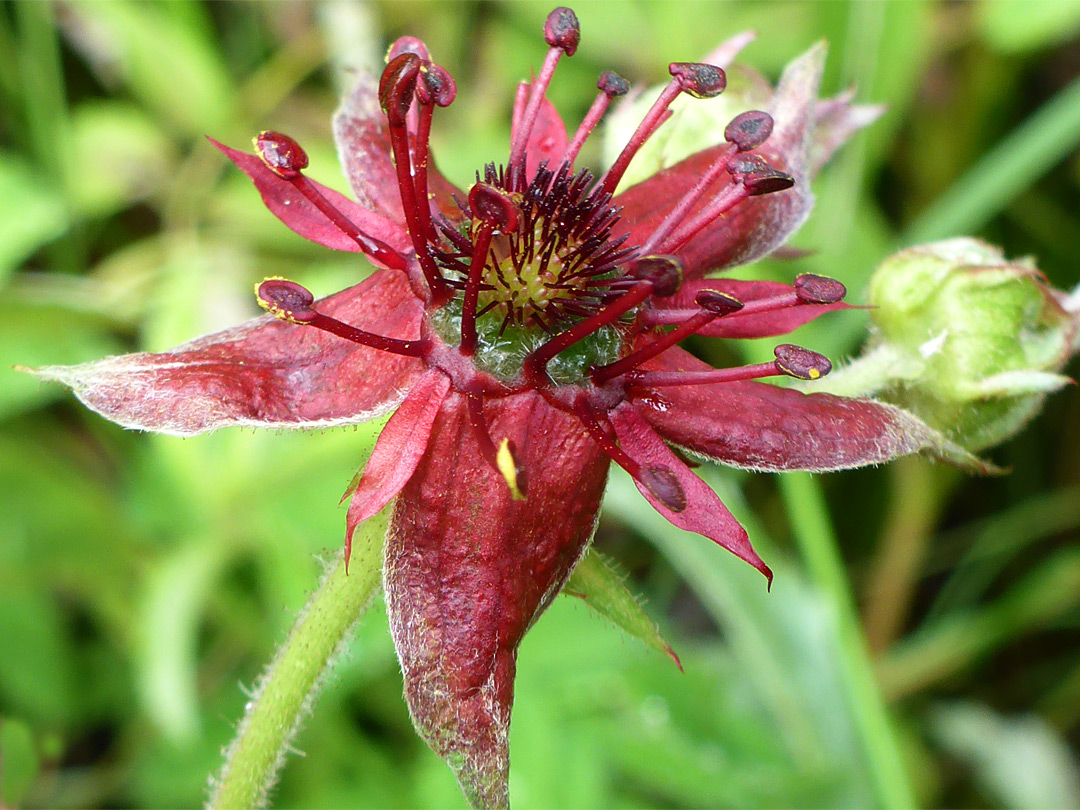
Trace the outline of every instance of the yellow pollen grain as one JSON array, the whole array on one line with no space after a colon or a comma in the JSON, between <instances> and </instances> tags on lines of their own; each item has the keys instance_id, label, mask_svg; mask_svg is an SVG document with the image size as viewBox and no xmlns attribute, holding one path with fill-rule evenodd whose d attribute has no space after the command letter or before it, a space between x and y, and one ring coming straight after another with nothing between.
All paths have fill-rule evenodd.
<instances>
[{"instance_id":1,"label":"yellow pollen grain","mask_svg":"<svg viewBox=\"0 0 1080 810\"><path fill-rule=\"evenodd\" d=\"M811 380L815 380L821 377L820 371L814 368L808 370L808 375Z\"/></svg>"}]
</instances>

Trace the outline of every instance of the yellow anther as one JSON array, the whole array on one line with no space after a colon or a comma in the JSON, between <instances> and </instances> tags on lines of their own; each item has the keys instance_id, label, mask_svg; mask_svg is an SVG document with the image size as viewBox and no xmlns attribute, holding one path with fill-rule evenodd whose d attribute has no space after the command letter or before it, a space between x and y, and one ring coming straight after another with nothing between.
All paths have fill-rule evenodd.
<instances>
[{"instance_id":1,"label":"yellow anther","mask_svg":"<svg viewBox=\"0 0 1080 810\"><path fill-rule=\"evenodd\" d=\"M498 448L496 456L496 463L510 490L512 498L516 501L524 501L525 497L518 484L518 472L517 463L510 448L509 439L503 438Z\"/></svg>"}]
</instances>

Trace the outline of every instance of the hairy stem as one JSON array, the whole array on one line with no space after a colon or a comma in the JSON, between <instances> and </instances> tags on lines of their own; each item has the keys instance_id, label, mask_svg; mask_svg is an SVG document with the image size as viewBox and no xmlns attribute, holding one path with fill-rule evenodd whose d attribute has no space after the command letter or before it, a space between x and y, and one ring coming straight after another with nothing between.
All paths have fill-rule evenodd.
<instances>
[{"instance_id":1,"label":"hairy stem","mask_svg":"<svg viewBox=\"0 0 1080 810\"><path fill-rule=\"evenodd\" d=\"M382 543L386 528L386 510L357 527L349 576L345 576L343 554L337 554L266 671L261 677L239 725L237 735L226 751L225 762L213 785L207 807L212 809L265 807L292 741L314 703L319 689L351 638L351 631L370 603L381 579Z\"/></svg>"}]
</instances>

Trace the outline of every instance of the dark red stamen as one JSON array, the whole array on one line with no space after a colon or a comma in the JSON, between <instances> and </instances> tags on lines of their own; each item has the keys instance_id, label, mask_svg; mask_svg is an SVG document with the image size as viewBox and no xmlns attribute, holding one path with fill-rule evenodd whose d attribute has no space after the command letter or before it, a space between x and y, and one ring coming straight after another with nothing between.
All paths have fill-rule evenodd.
<instances>
[{"instance_id":1,"label":"dark red stamen","mask_svg":"<svg viewBox=\"0 0 1080 810\"><path fill-rule=\"evenodd\" d=\"M469 202L474 219L481 223L473 241L474 246L464 296L462 315L460 352L468 356L474 354L478 337L476 329L477 307L483 271L486 264L493 232L510 233L517 229L519 218L518 210L508 194L495 186L484 183L476 183L470 191Z\"/></svg>"},{"instance_id":2,"label":"dark red stamen","mask_svg":"<svg viewBox=\"0 0 1080 810\"><path fill-rule=\"evenodd\" d=\"M629 83L619 75L606 70L598 79L597 86L600 91L569 143L563 159L571 168L583 145L606 111L612 98L623 95L629 91Z\"/></svg>"},{"instance_id":3,"label":"dark red stamen","mask_svg":"<svg viewBox=\"0 0 1080 810\"><path fill-rule=\"evenodd\" d=\"M456 96L456 85L447 71L439 66L431 63L426 63L421 66L419 79L416 86L416 95L419 102L419 117L413 152L416 196L418 201L418 212L424 237L428 241L435 241L436 235L431 219L428 188L428 168L430 157L429 141L434 106L445 107L450 105Z\"/></svg>"},{"instance_id":4,"label":"dark red stamen","mask_svg":"<svg viewBox=\"0 0 1080 810\"><path fill-rule=\"evenodd\" d=\"M295 140L284 134L272 131L264 131L255 138L256 152L271 171L289 182L343 233L354 241L364 253L385 266L398 270L405 270L407 265L403 256L383 242L365 234L334 206L301 171L309 165L307 155Z\"/></svg>"},{"instance_id":5,"label":"dark red stamen","mask_svg":"<svg viewBox=\"0 0 1080 810\"><path fill-rule=\"evenodd\" d=\"M802 274L795 278L794 285L799 302L811 304L832 304L843 300L846 294L846 287L840 282L834 279L813 274Z\"/></svg>"},{"instance_id":6,"label":"dark red stamen","mask_svg":"<svg viewBox=\"0 0 1080 810\"><path fill-rule=\"evenodd\" d=\"M740 177L734 183L730 184L711 200L691 219L675 228L674 232L669 234L657 248L664 252L674 252L707 226L750 196Z\"/></svg>"},{"instance_id":7,"label":"dark red stamen","mask_svg":"<svg viewBox=\"0 0 1080 810\"><path fill-rule=\"evenodd\" d=\"M774 120L767 112L752 110L736 116L726 127L724 133L725 140L736 145L740 152L745 152L757 148L766 141L773 129Z\"/></svg>"},{"instance_id":8,"label":"dark red stamen","mask_svg":"<svg viewBox=\"0 0 1080 810\"><path fill-rule=\"evenodd\" d=\"M342 338L374 349L411 357L424 357L432 347L427 339L403 340L387 337L364 331L318 312L313 308L314 297L307 289L296 283L282 279L266 279L256 289L258 303L271 314L280 319L291 323L311 326Z\"/></svg>"},{"instance_id":9,"label":"dark red stamen","mask_svg":"<svg viewBox=\"0 0 1080 810\"><path fill-rule=\"evenodd\" d=\"M627 376L629 385L645 387L657 387L714 384L758 379L773 376L788 376L802 380L816 380L828 374L832 368L830 361L821 354L790 344L783 344L774 348L775 361L771 362L724 369L714 369L706 371L632 371Z\"/></svg>"},{"instance_id":10,"label":"dark red stamen","mask_svg":"<svg viewBox=\"0 0 1080 810\"><path fill-rule=\"evenodd\" d=\"M452 292L440 273L431 255L423 226L413 180L406 122L406 115L413 98L422 61L413 53L404 53L391 60L384 71L379 85L379 99L388 121L400 196L408 230L420 265L430 290L434 304L441 305L451 297ZM423 203L426 208L429 202L425 199Z\"/></svg>"},{"instance_id":11,"label":"dark red stamen","mask_svg":"<svg viewBox=\"0 0 1080 810\"><path fill-rule=\"evenodd\" d=\"M668 469L658 466L644 466L626 454L610 435L613 431L605 417L594 409L585 395L581 395L574 401L574 412L590 436L602 451L636 480L641 483L666 506L674 512L682 512L686 507L686 496L675 475Z\"/></svg>"},{"instance_id":12,"label":"dark red stamen","mask_svg":"<svg viewBox=\"0 0 1080 810\"><path fill-rule=\"evenodd\" d=\"M590 377L596 385L601 385L634 369L680 342L717 318L736 313L743 308L743 304L733 297L714 290L700 290L695 297L695 301L701 309L674 329L619 360L610 364L590 369Z\"/></svg>"},{"instance_id":13,"label":"dark red stamen","mask_svg":"<svg viewBox=\"0 0 1080 810\"><path fill-rule=\"evenodd\" d=\"M695 97L705 98L717 95L726 87L726 77L723 70L714 66L698 63L671 63L668 70L674 78L663 90L643 119L618 157L600 181L600 186L609 193L614 192L634 156L648 139L668 117L668 107L679 94L684 92Z\"/></svg>"},{"instance_id":14,"label":"dark red stamen","mask_svg":"<svg viewBox=\"0 0 1080 810\"><path fill-rule=\"evenodd\" d=\"M545 368L548 362L558 354L586 337L615 322L625 314L645 301L654 293L654 286L651 281L643 280L636 282L605 308L584 319L540 346L526 357L523 364L523 371L527 379L534 384L540 384L546 375Z\"/></svg>"},{"instance_id":15,"label":"dark red stamen","mask_svg":"<svg viewBox=\"0 0 1080 810\"><path fill-rule=\"evenodd\" d=\"M825 356L807 349L790 344L781 344L774 348L777 368L784 374L802 380L816 380L828 374L832 369L832 364Z\"/></svg>"},{"instance_id":16,"label":"dark red stamen","mask_svg":"<svg viewBox=\"0 0 1080 810\"><path fill-rule=\"evenodd\" d=\"M512 190L523 190L526 184L525 164L526 150L542 101L549 86L558 62L562 55L572 56L576 51L580 36L580 26L573 11L564 7L558 7L549 14L544 27L545 39L550 47L539 73L531 84L528 101L517 127L514 131L507 167L509 181L508 188Z\"/></svg>"},{"instance_id":17,"label":"dark red stamen","mask_svg":"<svg viewBox=\"0 0 1080 810\"><path fill-rule=\"evenodd\" d=\"M795 279L793 292L746 302L744 308L729 316L733 321L744 317L804 305L826 305L836 303L842 300L846 294L846 289L842 283L830 278L809 274L801 274ZM643 313L643 321L647 326L680 324L695 314L697 310L685 309L651 309Z\"/></svg>"},{"instance_id":18,"label":"dark red stamen","mask_svg":"<svg viewBox=\"0 0 1080 810\"><path fill-rule=\"evenodd\" d=\"M794 179L789 175L774 168L761 155L749 154L741 154L728 165L728 172L734 177L741 180L750 196L758 196L788 189L794 185Z\"/></svg>"}]
</instances>

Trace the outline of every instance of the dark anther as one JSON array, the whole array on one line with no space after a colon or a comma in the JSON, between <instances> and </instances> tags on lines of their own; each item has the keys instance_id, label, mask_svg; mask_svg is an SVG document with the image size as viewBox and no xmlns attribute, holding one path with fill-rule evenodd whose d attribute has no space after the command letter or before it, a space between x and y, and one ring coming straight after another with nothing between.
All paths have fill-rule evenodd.
<instances>
[{"instance_id":1,"label":"dark anther","mask_svg":"<svg viewBox=\"0 0 1080 810\"><path fill-rule=\"evenodd\" d=\"M308 156L295 140L281 133L270 131L263 131L254 140L255 147L258 155L273 172L286 180L298 176L308 165Z\"/></svg>"},{"instance_id":2,"label":"dark anther","mask_svg":"<svg viewBox=\"0 0 1080 810\"><path fill-rule=\"evenodd\" d=\"M744 307L744 303L734 297L715 290L704 289L697 292L694 299L697 305L708 312L716 314L722 317L738 311Z\"/></svg>"},{"instance_id":3,"label":"dark anther","mask_svg":"<svg viewBox=\"0 0 1080 810\"><path fill-rule=\"evenodd\" d=\"M681 512L685 510L687 504L685 492L677 478L670 470L662 467L653 466L651 467L642 467L640 474L641 481L659 500L673 512Z\"/></svg>"},{"instance_id":4,"label":"dark anther","mask_svg":"<svg viewBox=\"0 0 1080 810\"><path fill-rule=\"evenodd\" d=\"M792 187L795 181L791 176L774 168L761 156L753 154L740 154L728 164L727 171L734 177L741 179L747 192L752 197L784 190Z\"/></svg>"},{"instance_id":5,"label":"dark anther","mask_svg":"<svg viewBox=\"0 0 1080 810\"><path fill-rule=\"evenodd\" d=\"M604 71L598 79L597 85L598 89L610 98L624 95L630 90L630 85L628 81L618 74L611 71Z\"/></svg>"},{"instance_id":6,"label":"dark anther","mask_svg":"<svg viewBox=\"0 0 1080 810\"><path fill-rule=\"evenodd\" d=\"M422 60L426 61L430 59L429 51L423 41L416 37L406 35L399 38L392 43L388 50L384 62L389 63L403 54L410 53L415 55Z\"/></svg>"},{"instance_id":7,"label":"dark anther","mask_svg":"<svg viewBox=\"0 0 1080 810\"><path fill-rule=\"evenodd\" d=\"M721 68L703 63L670 63L669 68L670 74L678 80L681 91L686 93L696 98L712 98L723 92L726 86L726 74Z\"/></svg>"},{"instance_id":8,"label":"dark anther","mask_svg":"<svg viewBox=\"0 0 1080 810\"><path fill-rule=\"evenodd\" d=\"M830 304L842 301L846 293L846 288L842 283L834 279L812 274L801 274L795 279L794 286L799 300L805 303L818 304Z\"/></svg>"},{"instance_id":9,"label":"dark anther","mask_svg":"<svg viewBox=\"0 0 1080 810\"><path fill-rule=\"evenodd\" d=\"M757 148L768 138L772 131L774 122L772 116L762 111L751 110L743 113L734 118L725 128L724 136L727 141L736 145L740 152L745 152Z\"/></svg>"},{"instance_id":10,"label":"dark anther","mask_svg":"<svg viewBox=\"0 0 1080 810\"><path fill-rule=\"evenodd\" d=\"M431 64L421 68L419 81L417 85L417 95L420 101L425 104L432 103L440 107L447 107L453 102L456 96L456 86L448 71L437 65Z\"/></svg>"},{"instance_id":11,"label":"dark anther","mask_svg":"<svg viewBox=\"0 0 1080 810\"><path fill-rule=\"evenodd\" d=\"M379 87L379 100L391 126L404 126L407 112L412 100L421 64L421 59L412 53L403 53L389 62L382 75Z\"/></svg>"},{"instance_id":12,"label":"dark anther","mask_svg":"<svg viewBox=\"0 0 1080 810\"><path fill-rule=\"evenodd\" d=\"M683 274L683 267L681 261L673 256L658 255L642 257L633 261L626 271L628 275L639 280L652 282L653 288L653 295L660 298L669 297L675 294L681 286Z\"/></svg>"},{"instance_id":13,"label":"dark anther","mask_svg":"<svg viewBox=\"0 0 1080 810\"><path fill-rule=\"evenodd\" d=\"M832 364L825 356L801 347L790 344L782 344L775 347L774 351L777 369L787 376L802 380L816 380L828 374L832 368Z\"/></svg>"},{"instance_id":14,"label":"dark anther","mask_svg":"<svg viewBox=\"0 0 1080 810\"><path fill-rule=\"evenodd\" d=\"M485 183L476 183L469 192L469 205L474 217L495 229L505 234L516 230L519 222L519 213L511 195L492 185Z\"/></svg>"},{"instance_id":15,"label":"dark anther","mask_svg":"<svg viewBox=\"0 0 1080 810\"><path fill-rule=\"evenodd\" d=\"M259 305L278 318L293 323L308 323L318 315L312 307L315 298L310 291L298 284L284 279L266 279L255 289Z\"/></svg>"},{"instance_id":16,"label":"dark anther","mask_svg":"<svg viewBox=\"0 0 1080 810\"><path fill-rule=\"evenodd\" d=\"M548 15L544 28L544 34L545 40L549 46L559 48L568 56L573 56L577 49L580 39L580 24L576 15L571 9L564 7L557 7Z\"/></svg>"}]
</instances>

